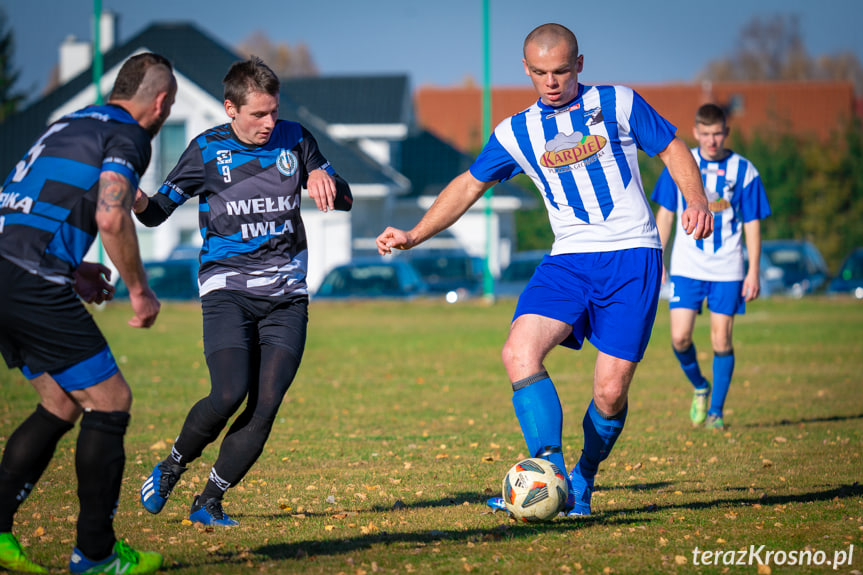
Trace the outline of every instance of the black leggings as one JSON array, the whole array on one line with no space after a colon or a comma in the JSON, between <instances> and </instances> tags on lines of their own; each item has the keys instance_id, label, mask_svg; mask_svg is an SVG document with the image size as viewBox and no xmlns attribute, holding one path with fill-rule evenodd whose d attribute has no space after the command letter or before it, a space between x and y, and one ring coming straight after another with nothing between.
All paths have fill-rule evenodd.
<instances>
[{"instance_id":1,"label":"black leggings","mask_svg":"<svg viewBox=\"0 0 863 575\"><path fill-rule=\"evenodd\" d=\"M204 448L215 440L245 399L247 405L230 427L222 443L214 469L224 488L234 485L242 479L260 455L284 397L298 370L305 346L307 319L307 299L273 303L268 300L252 300L231 294L204 306L205 347L211 379L211 392L190 410L171 456L183 466L200 456Z\"/></svg>"}]
</instances>

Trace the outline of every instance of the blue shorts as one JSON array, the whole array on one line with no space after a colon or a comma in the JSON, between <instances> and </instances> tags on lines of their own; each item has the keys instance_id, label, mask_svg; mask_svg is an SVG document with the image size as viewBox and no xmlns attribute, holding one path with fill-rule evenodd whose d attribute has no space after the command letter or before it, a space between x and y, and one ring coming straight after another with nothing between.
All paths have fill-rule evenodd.
<instances>
[{"instance_id":1,"label":"blue shorts","mask_svg":"<svg viewBox=\"0 0 863 575\"><path fill-rule=\"evenodd\" d=\"M67 392L84 389L97 384L109 378L119 371L117 364L109 348L105 346L99 353L68 368L58 371L49 371L50 376ZM20 368L27 379L33 379L45 372L33 372L25 365Z\"/></svg>"},{"instance_id":2,"label":"blue shorts","mask_svg":"<svg viewBox=\"0 0 863 575\"><path fill-rule=\"evenodd\" d=\"M695 310L701 314L702 304L706 298L708 308L711 312L729 316L745 314L745 299L742 295L743 281L713 281L697 280L681 276L674 275L669 278L671 285L671 292L669 302L669 309L683 308Z\"/></svg>"},{"instance_id":3,"label":"blue shorts","mask_svg":"<svg viewBox=\"0 0 863 575\"><path fill-rule=\"evenodd\" d=\"M609 355L637 363L642 359L650 337L656 314L662 270L661 249L637 248L623 251L546 255L519 298L513 320L524 314L534 314L564 322L572 325L572 334L560 344L575 349L581 349L585 337L599 350Z\"/></svg>"}]
</instances>

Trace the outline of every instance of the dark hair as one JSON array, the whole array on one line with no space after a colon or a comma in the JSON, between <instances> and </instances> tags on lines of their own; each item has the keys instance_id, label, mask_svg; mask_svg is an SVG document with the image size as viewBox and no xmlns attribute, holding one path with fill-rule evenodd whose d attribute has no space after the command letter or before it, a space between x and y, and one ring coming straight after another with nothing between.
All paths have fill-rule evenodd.
<instances>
[{"instance_id":1,"label":"dark hair","mask_svg":"<svg viewBox=\"0 0 863 575\"><path fill-rule=\"evenodd\" d=\"M726 126L726 115L724 109L713 103L703 104L697 111L695 118L695 123L709 126L721 123Z\"/></svg>"},{"instance_id":2,"label":"dark hair","mask_svg":"<svg viewBox=\"0 0 863 575\"><path fill-rule=\"evenodd\" d=\"M564 26L556 23L548 23L540 26L531 31L525 39L523 46L523 53L529 43L535 42L540 45L551 46L555 45L561 40L567 42L571 49L571 61L574 62L578 57L578 44L577 39L573 32Z\"/></svg>"},{"instance_id":3,"label":"dark hair","mask_svg":"<svg viewBox=\"0 0 863 575\"><path fill-rule=\"evenodd\" d=\"M143 81L148 70L154 66L165 66L169 72L173 73L173 69L169 60L158 54L150 52L145 52L131 57L124 62L116 78L109 100L130 100L135 96Z\"/></svg>"},{"instance_id":4,"label":"dark hair","mask_svg":"<svg viewBox=\"0 0 863 575\"><path fill-rule=\"evenodd\" d=\"M279 94L280 82L276 75L260 58L253 56L249 60L233 63L223 80L224 87L224 99L232 102L235 106L240 107L246 103L248 95L253 92L259 92L275 96Z\"/></svg>"}]
</instances>

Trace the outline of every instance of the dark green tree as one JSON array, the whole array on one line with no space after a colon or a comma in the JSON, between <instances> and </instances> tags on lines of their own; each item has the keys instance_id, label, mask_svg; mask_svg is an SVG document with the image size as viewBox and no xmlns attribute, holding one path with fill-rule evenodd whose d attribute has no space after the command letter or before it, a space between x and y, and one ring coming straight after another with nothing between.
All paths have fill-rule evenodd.
<instances>
[{"instance_id":1,"label":"dark green tree","mask_svg":"<svg viewBox=\"0 0 863 575\"><path fill-rule=\"evenodd\" d=\"M8 116L15 113L25 98L24 94L16 91L15 85L20 74L13 69L14 39L12 30L7 28L6 14L0 8L0 122L4 121Z\"/></svg>"}]
</instances>

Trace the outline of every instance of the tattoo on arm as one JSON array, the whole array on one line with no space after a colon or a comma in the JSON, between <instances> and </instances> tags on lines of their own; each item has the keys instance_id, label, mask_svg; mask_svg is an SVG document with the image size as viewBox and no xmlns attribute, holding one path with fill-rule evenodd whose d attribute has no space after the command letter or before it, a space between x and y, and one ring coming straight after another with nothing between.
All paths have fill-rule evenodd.
<instances>
[{"instance_id":1,"label":"tattoo on arm","mask_svg":"<svg viewBox=\"0 0 863 575\"><path fill-rule=\"evenodd\" d=\"M115 172L104 172L100 175L99 194L97 209L99 211L109 212L114 209L121 209L127 211L131 210L134 199L131 188L131 183L127 178Z\"/></svg>"}]
</instances>

